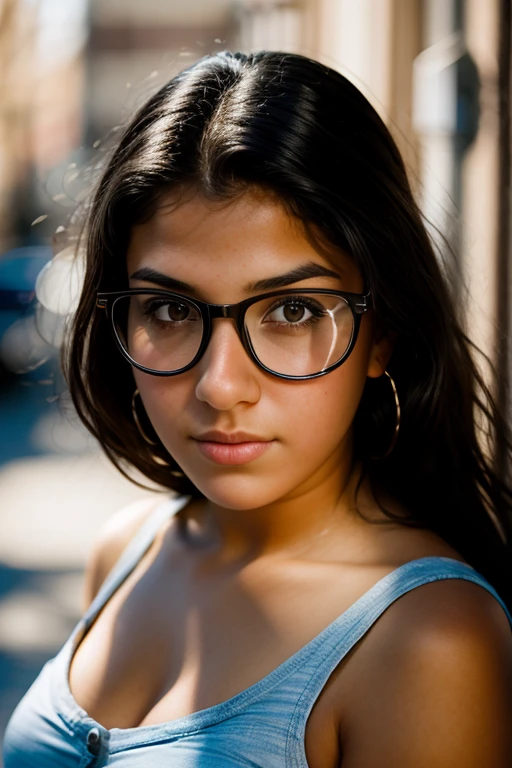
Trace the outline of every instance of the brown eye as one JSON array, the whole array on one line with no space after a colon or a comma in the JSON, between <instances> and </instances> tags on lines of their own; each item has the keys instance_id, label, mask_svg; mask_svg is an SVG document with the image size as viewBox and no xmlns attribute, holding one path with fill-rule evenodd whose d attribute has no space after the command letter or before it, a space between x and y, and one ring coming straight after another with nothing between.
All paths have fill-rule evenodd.
<instances>
[{"instance_id":1,"label":"brown eye","mask_svg":"<svg viewBox=\"0 0 512 768\"><path fill-rule=\"evenodd\" d=\"M278 304L273 306L267 313L264 319L264 322L279 324L283 326L297 325L302 323L306 324L310 320L323 315L321 308L315 306L310 303L294 299L288 299Z\"/></svg>"},{"instance_id":2,"label":"brown eye","mask_svg":"<svg viewBox=\"0 0 512 768\"><path fill-rule=\"evenodd\" d=\"M289 304L283 307L283 318L289 322L293 323L301 321L304 317L305 311L305 307L301 305L297 304Z\"/></svg>"},{"instance_id":3,"label":"brown eye","mask_svg":"<svg viewBox=\"0 0 512 768\"><path fill-rule=\"evenodd\" d=\"M155 318L161 322L169 322L178 323L193 319L191 316L191 308L185 304L178 302L166 302L153 309L153 314Z\"/></svg>"},{"instance_id":4,"label":"brown eye","mask_svg":"<svg viewBox=\"0 0 512 768\"><path fill-rule=\"evenodd\" d=\"M190 313L190 308L186 305L175 302L163 306L157 314L158 319L164 319L160 314L160 311L167 316L164 318L176 322L180 322L186 320Z\"/></svg>"}]
</instances>

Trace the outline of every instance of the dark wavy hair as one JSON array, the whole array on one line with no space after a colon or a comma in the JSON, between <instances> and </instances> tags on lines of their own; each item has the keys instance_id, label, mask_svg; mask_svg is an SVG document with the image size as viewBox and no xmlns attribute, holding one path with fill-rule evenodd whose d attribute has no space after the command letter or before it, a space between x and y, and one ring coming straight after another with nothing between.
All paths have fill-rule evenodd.
<instances>
[{"instance_id":1,"label":"dark wavy hair","mask_svg":"<svg viewBox=\"0 0 512 768\"><path fill-rule=\"evenodd\" d=\"M158 444L150 447L142 438L133 421L131 408L134 382L130 367L116 350L104 312L95 310L96 291L120 290L127 286L125 256L132 226L151 217L164 195L193 188L211 200L228 201L254 188L276 195L291 214L300 218L312 238L345 250L356 262L372 294L376 316L382 327L396 336L396 344L388 369L396 383L401 406L401 430L394 450L382 461L372 458L390 438L395 420L394 401L387 377L367 382L354 424L355 450L378 498L381 491L397 499L409 513L400 523L434 530L491 582L512 610L512 492L493 457L497 441L512 453L505 421L500 415L473 359L474 348L462 330L450 289L412 195L403 161L387 128L363 95L344 76L309 58L280 52L222 53L205 57L167 83L138 110L110 154L87 211L80 247L86 254L85 285L64 352L64 368L77 413L116 466L128 477L133 466L160 486L199 496L189 479L173 476L173 461L146 420L145 429Z\"/></svg>"}]
</instances>

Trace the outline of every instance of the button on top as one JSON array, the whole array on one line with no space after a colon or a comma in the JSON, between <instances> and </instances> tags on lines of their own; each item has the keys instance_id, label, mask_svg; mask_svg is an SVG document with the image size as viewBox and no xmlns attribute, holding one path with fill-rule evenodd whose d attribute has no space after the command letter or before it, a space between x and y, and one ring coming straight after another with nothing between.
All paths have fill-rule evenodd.
<instances>
[{"instance_id":1,"label":"button on top","mask_svg":"<svg viewBox=\"0 0 512 768\"><path fill-rule=\"evenodd\" d=\"M90 753L96 756L99 755L100 750L101 746L101 736L100 732L98 728L94 727L88 732L87 737L87 748Z\"/></svg>"}]
</instances>

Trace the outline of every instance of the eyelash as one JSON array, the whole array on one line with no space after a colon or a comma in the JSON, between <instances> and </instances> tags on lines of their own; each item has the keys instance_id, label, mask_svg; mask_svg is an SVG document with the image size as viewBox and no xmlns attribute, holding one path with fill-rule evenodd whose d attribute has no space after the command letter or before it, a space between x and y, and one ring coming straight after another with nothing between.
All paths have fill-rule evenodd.
<instances>
[{"instance_id":1,"label":"eyelash","mask_svg":"<svg viewBox=\"0 0 512 768\"><path fill-rule=\"evenodd\" d=\"M294 296L292 295L275 301L266 311L264 317L268 316L277 309L291 304L301 306L309 310L313 315L306 320L295 322L285 323L278 321L267 321L270 323L298 331L308 328L317 323L325 314L321 309L316 302L309 300L305 297L300 295ZM165 299L160 300L156 299L152 299L142 305L142 313L145 317L149 317L151 322L162 328L170 329L171 322L160 321L156 316L156 312L162 307L169 305L169 301Z\"/></svg>"},{"instance_id":2,"label":"eyelash","mask_svg":"<svg viewBox=\"0 0 512 768\"><path fill-rule=\"evenodd\" d=\"M171 321L167 322L161 321L156 317L156 311L162 307L167 306L174 302L164 299L160 300L156 299L152 299L142 305L142 313L145 317L149 317L151 321L160 327L164 327L169 328L171 325ZM175 302L173 303L179 304L179 302ZM183 306L187 306L185 303ZM175 323L179 321L174 321Z\"/></svg>"},{"instance_id":3,"label":"eyelash","mask_svg":"<svg viewBox=\"0 0 512 768\"><path fill-rule=\"evenodd\" d=\"M265 316L272 313L276 309L286 306L288 304L292 304L302 306L308 309L312 314L313 316L302 322L285 324L290 328L302 329L310 326L318 322L321 317L324 316L324 312L321 311L316 303L312 301L308 301L304 296L288 296L283 302L283 299L277 301L266 311ZM277 321L273 321L278 325Z\"/></svg>"}]
</instances>

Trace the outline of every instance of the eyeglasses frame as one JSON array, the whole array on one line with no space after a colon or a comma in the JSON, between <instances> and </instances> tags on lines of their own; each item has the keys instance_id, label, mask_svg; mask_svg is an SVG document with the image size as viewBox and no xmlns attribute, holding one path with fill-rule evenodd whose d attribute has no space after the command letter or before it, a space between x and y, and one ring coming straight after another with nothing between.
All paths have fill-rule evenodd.
<instances>
[{"instance_id":1,"label":"eyeglasses frame","mask_svg":"<svg viewBox=\"0 0 512 768\"><path fill-rule=\"evenodd\" d=\"M257 295L233 304L213 304L163 289L134 288L121 291L97 293L96 307L105 310L110 320L110 327L117 345L123 356L131 365L148 374L158 376L174 376L188 371L198 363L208 346L212 332L212 320L218 318L227 318L234 319L237 333L245 350L258 367L270 374L288 380L307 380L326 375L344 363L353 350L358 337L362 315L371 308L370 293L357 293L318 288L286 289ZM264 365L257 357L244 324L245 315L248 308L258 301L276 296L312 294L332 295L344 298L353 314L354 322L351 338L345 354L336 363L317 373L296 376L278 373ZM203 324L203 335L196 355L190 363L183 367L174 371L160 371L145 367L133 360L125 349L115 326L113 315L115 302L123 296L150 294L185 301L194 306L200 313Z\"/></svg>"}]
</instances>

